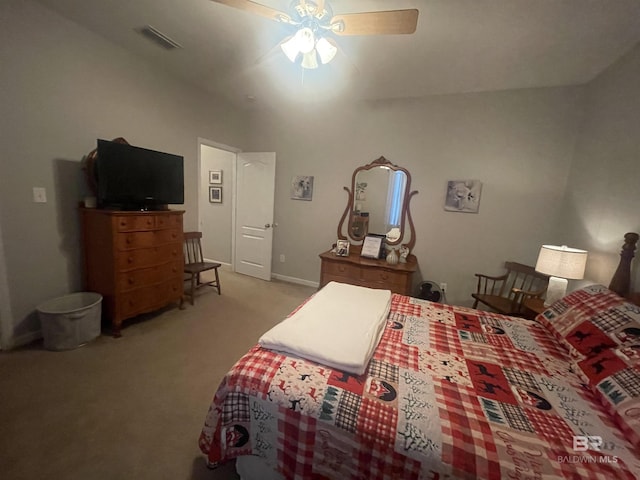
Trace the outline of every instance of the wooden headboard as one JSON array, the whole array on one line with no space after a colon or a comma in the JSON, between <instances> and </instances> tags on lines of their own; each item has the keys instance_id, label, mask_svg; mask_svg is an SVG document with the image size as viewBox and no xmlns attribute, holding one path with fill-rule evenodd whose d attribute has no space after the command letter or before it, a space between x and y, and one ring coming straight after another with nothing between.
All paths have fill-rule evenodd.
<instances>
[{"instance_id":1,"label":"wooden headboard","mask_svg":"<svg viewBox=\"0 0 640 480\"><path fill-rule=\"evenodd\" d=\"M624 241L620 255L620 261L609 285L609 289L615 292L621 296L629 299L637 305L640 305L640 292L631 292L630 288L631 270L631 264L639 237L638 233L631 232L625 234Z\"/></svg>"}]
</instances>

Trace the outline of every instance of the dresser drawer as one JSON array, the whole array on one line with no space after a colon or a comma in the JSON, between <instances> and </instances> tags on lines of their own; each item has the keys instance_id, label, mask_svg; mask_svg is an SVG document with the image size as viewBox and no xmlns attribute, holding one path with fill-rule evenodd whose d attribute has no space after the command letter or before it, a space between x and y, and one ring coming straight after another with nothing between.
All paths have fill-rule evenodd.
<instances>
[{"instance_id":1,"label":"dresser drawer","mask_svg":"<svg viewBox=\"0 0 640 480\"><path fill-rule=\"evenodd\" d=\"M176 261L148 268L140 269L122 273L117 280L118 283L117 288L117 292L124 292L159 283L172 279L182 278L183 264L181 261Z\"/></svg>"},{"instance_id":2,"label":"dresser drawer","mask_svg":"<svg viewBox=\"0 0 640 480\"><path fill-rule=\"evenodd\" d=\"M367 286L371 288L379 288L391 290L393 293L408 294L409 283L410 281L410 276L407 272L393 271L375 268L363 268L361 280L364 286Z\"/></svg>"},{"instance_id":3,"label":"dresser drawer","mask_svg":"<svg viewBox=\"0 0 640 480\"><path fill-rule=\"evenodd\" d=\"M347 276L355 278L359 277L360 273L359 274L360 269L358 266L345 262L324 262L323 267L324 273L328 275Z\"/></svg>"},{"instance_id":4,"label":"dresser drawer","mask_svg":"<svg viewBox=\"0 0 640 480\"><path fill-rule=\"evenodd\" d=\"M394 283L402 283L402 274L397 272L376 268L363 268L361 274L361 278L367 282Z\"/></svg>"},{"instance_id":5,"label":"dresser drawer","mask_svg":"<svg viewBox=\"0 0 640 480\"><path fill-rule=\"evenodd\" d=\"M118 298L120 314L125 318L155 310L165 305L169 302L178 300L182 297L183 289L183 283L181 279L174 279L160 283L144 287L121 294Z\"/></svg>"},{"instance_id":6,"label":"dresser drawer","mask_svg":"<svg viewBox=\"0 0 640 480\"><path fill-rule=\"evenodd\" d=\"M128 318L147 311L153 310L157 302L157 297L156 292L158 289L156 285L148 286L127 292L119 296L117 300L119 313L122 318Z\"/></svg>"},{"instance_id":7,"label":"dresser drawer","mask_svg":"<svg viewBox=\"0 0 640 480\"><path fill-rule=\"evenodd\" d=\"M123 215L114 217L116 231L128 231L151 230L155 228L155 215Z\"/></svg>"},{"instance_id":8,"label":"dresser drawer","mask_svg":"<svg viewBox=\"0 0 640 480\"><path fill-rule=\"evenodd\" d=\"M155 218L155 224L156 228L160 229L169 228L179 228L182 232L182 224L183 222L182 215L170 214L172 215L157 215Z\"/></svg>"},{"instance_id":9,"label":"dresser drawer","mask_svg":"<svg viewBox=\"0 0 640 480\"><path fill-rule=\"evenodd\" d=\"M183 293L184 283L181 277L180 279L174 279L167 281L162 284L158 285L156 293L160 302L164 299L174 300L178 300L182 297Z\"/></svg>"},{"instance_id":10,"label":"dresser drawer","mask_svg":"<svg viewBox=\"0 0 640 480\"><path fill-rule=\"evenodd\" d=\"M393 266L380 259L364 259L360 257L360 251L357 245L352 251L349 257L344 258L335 256L332 252L325 252L319 255L322 263L320 283L321 287L332 281L339 282L376 289L385 289L398 294L411 295L413 273L417 270L417 262L414 256L409 256L406 264Z\"/></svg>"},{"instance_id":11,"label":"dresser drawer","mask_svg":"<svg viewBox=\"0 0 640 480\"><path fill-rule=\"evenodd\" d=\"M119 250L125 250L129 249L155 246L168 243L178 242L182 242L182 237L181 230L174 228L169 229L144 231L121 232L116 235L116 248Z\"/></svg>"},{"instance_id":12,"label":"dresser drawer","mask_svg":"<svg viewBox=\"0 0 640 480\"><path fill-rule=\"evenodd\" d=\"M332 281L354 285L359 285L358 280L350 277L327 274L325 274L322 276L320 288L324 286Z\"/></svg>"},{"instance_id":13,"label":"dresser drawer","mask_svg":"<svg viewBox=\"0 0 640 480\"><path fill-rule=\"evenodd\" d=\"M182 243L174 243L155 247L134 249L125 251L117 252L116 266L118 271L123 272L148 267L154 266L172 261L179 261L182 257L183 253L182 248Z\"/></svg>"}]
</instances>

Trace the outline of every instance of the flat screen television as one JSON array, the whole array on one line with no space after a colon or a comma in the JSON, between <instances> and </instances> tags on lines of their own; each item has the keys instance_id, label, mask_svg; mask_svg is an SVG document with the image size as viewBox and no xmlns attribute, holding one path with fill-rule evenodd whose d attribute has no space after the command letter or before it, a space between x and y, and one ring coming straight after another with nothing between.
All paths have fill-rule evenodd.
<instances>
[{"instance_id":1,"label":"flat screen television","mask_svg":"<svg viewBox=\"0 0 640 480\"><path fill-rule=\"evenodd\" d=\"M95 166L97 189L97 207L105 209L134 210L157 210L166 209L167 204L184 204L184 172L182 156L142 148L123 143L98 139Z\"/></svg>"}]
</instances>

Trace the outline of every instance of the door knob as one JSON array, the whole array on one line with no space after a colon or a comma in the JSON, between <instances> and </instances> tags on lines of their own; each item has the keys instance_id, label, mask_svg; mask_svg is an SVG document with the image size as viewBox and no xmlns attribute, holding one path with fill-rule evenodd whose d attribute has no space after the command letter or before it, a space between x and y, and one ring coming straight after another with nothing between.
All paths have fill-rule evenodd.
<instances>
[{"instance_id":1,"label":"door knob","mask_svg":"<svg viewBox=\"0 0 640 480\"><path fill-rule=\"evenodd\" d=\"M265 229L271 228L270 227L273 225L269 224L265 224L264 228L265 226Z\"/></svg>"}]
</instances>

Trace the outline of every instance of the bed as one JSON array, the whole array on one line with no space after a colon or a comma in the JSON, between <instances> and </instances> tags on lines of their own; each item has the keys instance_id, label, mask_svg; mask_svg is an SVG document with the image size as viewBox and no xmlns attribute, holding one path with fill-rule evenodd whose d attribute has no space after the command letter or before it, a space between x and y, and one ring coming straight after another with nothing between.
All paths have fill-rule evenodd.
<instances>
[{"instance_id":1,"label":"bed","mask_svg":"<svg viewBox=\"0 0 640 480\"><path fill-rule=\"evenodd\" d=\"M638 235L623 248L620 265L611 285L618 293L600 285L592 285L568 294L533 321L456 306L445 305L393 294L380 338L363 375L354 374L300 357L256 345L234 365L219 385L207 414L198 444L212 467L236 458L241 478L435 479L568 478L640 479L640 308L617 294L628 288L629 268Z\"/></svg>"}]
</instances>

